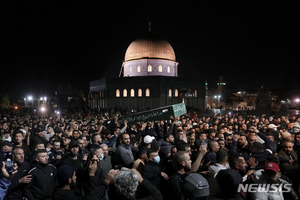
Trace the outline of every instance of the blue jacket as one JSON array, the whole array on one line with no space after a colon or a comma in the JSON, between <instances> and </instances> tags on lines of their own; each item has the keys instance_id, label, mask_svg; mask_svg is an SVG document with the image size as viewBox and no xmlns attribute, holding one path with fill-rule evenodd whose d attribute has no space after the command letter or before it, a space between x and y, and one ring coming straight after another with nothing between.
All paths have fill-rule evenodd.
<instances>
[{"instance_id":1,"label":"blue jacket","mask_svg":"<svg viewBox=\"0 0 300 200\"><path fill-rule=\"evenodd\" d=\"M11 180L8 180L2 177L0 179L0 200L3 200L6 195L8 189L11 183Z\"/></svg>"}]
</instances>

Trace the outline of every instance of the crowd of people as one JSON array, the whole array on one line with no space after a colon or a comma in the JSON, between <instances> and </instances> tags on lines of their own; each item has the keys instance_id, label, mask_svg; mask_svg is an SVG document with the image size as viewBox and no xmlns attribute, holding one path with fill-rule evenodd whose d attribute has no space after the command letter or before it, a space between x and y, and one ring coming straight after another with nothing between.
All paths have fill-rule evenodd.
<instances>
[{"instance_id":1,"label":"crowd of people","mask_svg":"<svg viewBox=\"0 0 300 200\"><path fill-rule=\"evenodd\" d=\"M300 192L299 160L300 148L300 116L285 116L267 115L256 116L248 115L244 117L236 113L231 116L216 114L209 116L198 116L197 112L187 113L178 117L171 116L167 119L130 124L125 120L121 125L118 121L119 113L112 113L80 111L72 110L60 114L54 113L42 113L19 111L1 111L0 116L1 147L0 160L1 167L0 186L0 199L44 199L106 199L175 199L267 199L298 199ZM106 119L111 121L110 125L105 124Z\"/></svg>"}]
</instances>

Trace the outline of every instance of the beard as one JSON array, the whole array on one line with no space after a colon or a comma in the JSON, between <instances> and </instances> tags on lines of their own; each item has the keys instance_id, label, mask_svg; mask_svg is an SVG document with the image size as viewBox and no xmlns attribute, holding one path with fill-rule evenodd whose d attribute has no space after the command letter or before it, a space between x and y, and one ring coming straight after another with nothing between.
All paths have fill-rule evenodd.
<instances>
[{"instance_id":1,"label":"beard","mask_svg":"<svg viewBox=\"0 0 300 200\"><path fill-rule=\"evenodd\" d=\"M237 146L237 148L242 148L244 145L242 143L238 143Z\"/></svg>"},{"instance_id":2,"label":"beard","mask_svg":"<svg viewBox=\"0 0 300 200\"><path fill-rule=\"evenodd\" d=\"M186 166L184 166L184 171L186 172L190 172L191 170L191 168Z\"/></svg>"},{"instance_id":3,"label":"beard","mask_svg":"<svg viewBox=\"0 0 300 200\"><path fill-rule=\"evenodd\" d=\"M79 155L78 151L77 153L74 153L70 151L70 157L75 157Z\"/></svg>"}]
</instances>

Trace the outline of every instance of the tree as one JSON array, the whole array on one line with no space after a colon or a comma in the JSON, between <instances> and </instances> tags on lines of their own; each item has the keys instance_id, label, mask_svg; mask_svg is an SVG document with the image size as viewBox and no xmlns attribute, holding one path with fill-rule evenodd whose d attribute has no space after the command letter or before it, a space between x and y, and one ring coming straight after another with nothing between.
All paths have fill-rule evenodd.
<instances>
[{"instance_id":1,"label":"tree","mask_svg":"<svg viewBox=\"0 0 300 200\"><path fill-rule=\"evenodd\" d=\"M0 107L1 109L5 109L9 107L10 103L9 101L9 97L8 94L0 94Z\"/></svg>"}]
</instances>

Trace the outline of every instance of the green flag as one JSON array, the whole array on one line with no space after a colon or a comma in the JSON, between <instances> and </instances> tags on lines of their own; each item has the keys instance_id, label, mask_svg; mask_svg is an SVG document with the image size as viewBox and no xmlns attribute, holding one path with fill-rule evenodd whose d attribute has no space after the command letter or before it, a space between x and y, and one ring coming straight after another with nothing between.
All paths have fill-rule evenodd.
<instances>
[{"instance_id":1,"label":"green flag","mask_svg":"<svg viewBox=\"0 0 300 200\"><path fill-rule=\"evenodd\" d=\"M175 117L177 117L186 113L186 107L184 103L179 103L181 104L177 104L146 111L124 116L118 118L118 122L119 124L123 124L124 120L128 121L128 125L136 124L138 122L144 122L160 120L164 119L168 119L171 115ZM107 120L104 125L108 128L111 124L111 120Z\"/></svg>"}]
</instances>

